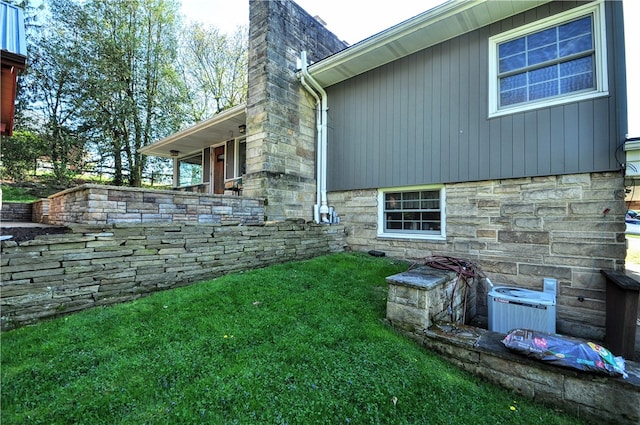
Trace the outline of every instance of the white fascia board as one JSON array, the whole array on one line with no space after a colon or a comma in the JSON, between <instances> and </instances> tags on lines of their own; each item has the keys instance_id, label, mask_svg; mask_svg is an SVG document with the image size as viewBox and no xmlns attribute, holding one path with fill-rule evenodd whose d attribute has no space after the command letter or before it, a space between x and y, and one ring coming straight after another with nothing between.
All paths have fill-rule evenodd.
<instances>
[{"instance_id":1,"label":"white fascia board","mask_svg":"<svg viewBox=\"0 0 640 425\"><path fill-rule=\"evenodd\" d=\"M308 71L324 88L437 44L549 2L552 0L449 0L449 1L377 34L320 61L310 66Z\"/></svg>"}]
</instances>

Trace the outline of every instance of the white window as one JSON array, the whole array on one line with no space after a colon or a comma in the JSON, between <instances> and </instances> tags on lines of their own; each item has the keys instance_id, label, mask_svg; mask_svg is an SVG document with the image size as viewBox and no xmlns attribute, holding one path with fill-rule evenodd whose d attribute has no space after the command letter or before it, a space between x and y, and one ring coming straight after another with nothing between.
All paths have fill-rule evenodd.
<instances>
[{"instance_id":1,"label":"white window","mask_svg":"<svg viewBox=\"0 0 640 425\"><path fill-rule=\"evenodd\" d=\"M186 186L200 184L203 182L203 162L202 153L198 153L196 154L179 159L178 164L178 186Z\"/></svg>"},{"instance_id":2,"label":"white window","mask_svg":"<svg viewBox=\"0 0 640 425\"><path fill-rule=\"evenodd\" d=\"M226 165L225 180L232 180L240 178L246 173L246 138L241 139L237 139L226 142L226 156L227 160Z\"/></svg>"},{"instance_id":3,"label":"white window","mask_svg":"<svg viewBox=\"0 0 640 425\"><path fill-rule=\"evenodd\" d=\"M444 212L445 192L443 186L425 186L421 187L390 188L378 190L378 237L438 239L445 239L445 221Z\"/></svg>"},{"instance_id":4,"label":"white window","mask_svg":"<svg viewBox=\"0 0 640 425\"><path fill-rule=\"evenodd\" d=\"M495 36L489 39L489 91L489 115L494 116L565 103L608 94L606 71L606 46L603 2L596 2L569 11Z\"/></svg>"}]
</instances>

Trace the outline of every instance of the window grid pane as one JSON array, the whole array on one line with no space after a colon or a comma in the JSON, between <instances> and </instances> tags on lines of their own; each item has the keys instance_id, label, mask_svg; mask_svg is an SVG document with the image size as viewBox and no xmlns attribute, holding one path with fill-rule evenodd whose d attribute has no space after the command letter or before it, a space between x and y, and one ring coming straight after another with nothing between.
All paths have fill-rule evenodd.
<instances>
[{"instance_id":1,"label":"window grid pane","mask_svg":"<svg viewBox=\"0 0 640 425\"><path fill-rule=\"evenodd\" d=\"M508 106L582 91L595 89L595 66L592 16L590 15L503 43L498 46L499 88L500 106Z\"/></svg>"},{"instance_id":2,"label":"window grid pane","mask_svg":"<svg viewBox=\"0 0 640 425\"><path fill-rule=\"evenodd\" d=\"M440 233L441 227L440 194L439 190L432 190L428 191L402 192L387 192L384 196L384 206L385 231L390 231L396 233Z\"/></svg>"}]
</instances>

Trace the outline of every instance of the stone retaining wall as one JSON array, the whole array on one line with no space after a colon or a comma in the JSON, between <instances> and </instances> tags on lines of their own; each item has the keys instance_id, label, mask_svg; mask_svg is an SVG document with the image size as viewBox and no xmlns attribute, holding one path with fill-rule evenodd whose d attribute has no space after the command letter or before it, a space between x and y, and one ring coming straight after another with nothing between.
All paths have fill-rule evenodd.
<instances>
[{"instance_id":1,"label":"stone retaining wall","mask_svg":"<svg viewBox=\"0 0 640 425\"><path fill-rule=\"evenodd\" d=\"M494 283L541 290L543 277L558 278L557 315L557 329L559 333L600 340L605 340L605 303L606 283L599 270L624 270L626 251L624 215L626 211L621 173L594 173L473 182L445 185L446 201L446 241L377 238L377 189L329 192L329 204L334 206L348 232L347 244L355 251L380 250L390 256L408 259L423 259L432 255L443 255L468 259L478 264ZM478 293L479 314L486 295Z\"/></svg>"},{"instance_id":2,"label":"stone retaining wall","mask_svg":"<svg viewBox=\"0 0 640 425\"><path fill-rule=\"evenodd\" d=\"M282 222L262 226L214 225L187 223L159 224L122 224L98 226L72 226L73 233L62 235L50 235L23 242L4 241L0 243L0 290L1 326L3 330L93 307L128 301L159 290L173 288L235 272L342 251L345 247L345 235L343 226L335 226Z\"/></svg>"},{"instance_id":3,"label":"stone retaining wall","mask_svg":"<svg viewBox=\"0 0 640 425\"><path fill-rule=\"evenodd\" d=\"M49 215L49 209L50 203L49 199L41 199L32 203L32 209L31 222L37 223L50 224Z\"/></svg>"},{"instance_id":4,"label":"stone retaining wall","mask_svg":"<svg viewBox=\"0 0 640 425\"><path fill-rule=\"evenodd\" d=\"M213 195L167 190L157 190L86 184L57 193L49 197L48 224L65 225L70 223L91 224L173 222L221 223L238 222L244 224L262 224L264 220L264 199L222 195Z\"/></svg>"},{"instance_id":5,"label":"stone retaining wall","mask_svg":"<svg viewBox=\"0 0 640 425\"><path fill-rule=\"evenodd\" d=\"M551 405L585 419L590 423L603 423L621 425L637 425L640 421L640 364L627 360L626 369L629 374L629 379L599 374L588 373L552 365L509 352L500 341L505 335L470 327L433 326L431 329L404 333L421 343L428 350L437 352L445 359L460 368L531 399Z\"/></svg>"},{"instance_id":6,"label":"stone retaining wall","mask_svg":"<svg viewBox=\"0 0 640 425\"><path fill-rule=\"evenodd\" d=\"M0 215L0 220L4 222L6 221L15 222L24 221L28 222L31 221L32 213L32 203L6 202L2 202L2 205Z\"/></svg>"}]
</instances>

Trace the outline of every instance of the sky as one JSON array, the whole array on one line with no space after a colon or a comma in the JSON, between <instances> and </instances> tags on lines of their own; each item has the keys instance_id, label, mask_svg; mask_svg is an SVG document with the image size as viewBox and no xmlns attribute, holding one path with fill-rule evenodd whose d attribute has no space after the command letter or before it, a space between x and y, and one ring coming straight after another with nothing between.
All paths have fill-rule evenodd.
<instances>
[{"instance_id":1,"label":"sky","mask_svg":"<svg viewBox=\"0 0 640 425\"><path fill-rule=\"evenodd\" d=\"M364 39L442 3L442 0L294 0L312 16L318 16L326 23L326 27L343 40L350 44L354 44ZM640 39L640 0L622 0L624 5L627 72L628 104L629 113L628 117L629 137L640 137L640 48L636 45ZM240 25L248 25L249 0L181 0L183 13L187 20L193 20L216 26L221 31L231 33Z\"/></svg>"}]
</instances>

